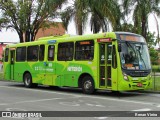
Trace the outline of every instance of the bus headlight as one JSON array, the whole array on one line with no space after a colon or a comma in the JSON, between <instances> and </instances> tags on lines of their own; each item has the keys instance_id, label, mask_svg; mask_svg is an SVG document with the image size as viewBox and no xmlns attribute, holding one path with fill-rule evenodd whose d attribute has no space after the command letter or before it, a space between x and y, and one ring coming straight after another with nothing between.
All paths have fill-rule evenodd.
<instances>
[{"instance_id":1,"label":"bus headlight","mask_svg":"<svg viewBox=\"0 0 160 120\"><path fill-rule=\"evenodd\" d=\"M123 73L124 80L129 81L128 76L126 73Z\"/></svg>"}]
</instances>

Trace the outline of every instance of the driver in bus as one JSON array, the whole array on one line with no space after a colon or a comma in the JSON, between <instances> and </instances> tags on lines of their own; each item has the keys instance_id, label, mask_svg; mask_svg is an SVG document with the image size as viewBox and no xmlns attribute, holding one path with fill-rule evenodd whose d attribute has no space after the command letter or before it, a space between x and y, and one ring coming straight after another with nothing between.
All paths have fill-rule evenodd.
<instances>
[{"instance_id":1,"label":"driver in bus","mask_svg":"<svg viewBox=\"0 0 160 120\"><path fill-rule=\"evenodd\" d=\"M133 63L135 59L134 54L133 56L133 51L128 52L130 53L125 54L125 63Z\"/></svg>"}]
</instances>

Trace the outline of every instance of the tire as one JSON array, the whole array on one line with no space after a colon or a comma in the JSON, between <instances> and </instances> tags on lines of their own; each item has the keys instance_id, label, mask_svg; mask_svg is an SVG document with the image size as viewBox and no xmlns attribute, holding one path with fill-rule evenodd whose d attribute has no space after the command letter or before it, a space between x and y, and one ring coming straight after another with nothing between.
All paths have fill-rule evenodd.
<instances>
[{"instance_id":1,"label":"tire","mask_svg":"<svg viewBox=\"0 0 160 120\"><path fill-rule=\"evenodd\" d=\"M88 76L86 76L83 78L82 85L82 89L85 94L90 94L94 93L95 89L94 83L92 77Z\"/></svg>"},{"instance_id":2,"label":"tire","mask_svg":"<svg viewBox=\"0 0 160 120\"><path fill-rule=\"evenodd\" d=\"M25 87L30 88L38 86L36 85L38 84L33 84L32 81L32 77L30 73L27 73L24 75L24 79L23 79Z\"/></svg>"}]
</instances>

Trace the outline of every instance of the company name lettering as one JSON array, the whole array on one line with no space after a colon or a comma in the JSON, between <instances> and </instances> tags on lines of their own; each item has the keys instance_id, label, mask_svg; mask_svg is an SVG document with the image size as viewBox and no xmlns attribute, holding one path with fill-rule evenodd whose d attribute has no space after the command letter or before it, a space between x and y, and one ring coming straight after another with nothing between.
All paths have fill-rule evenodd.
<instances>
[{"instance_id":1,"label":"company name lettering","mask_svg":"<svg viewBox=\"0 0 160 120\"><path fill-rule=\"evenodd\" d=\"M67 71L74 71L81 72L82 71L82 67L75 67L71 66L67 68Z\"/></svg>"}]
</instances>

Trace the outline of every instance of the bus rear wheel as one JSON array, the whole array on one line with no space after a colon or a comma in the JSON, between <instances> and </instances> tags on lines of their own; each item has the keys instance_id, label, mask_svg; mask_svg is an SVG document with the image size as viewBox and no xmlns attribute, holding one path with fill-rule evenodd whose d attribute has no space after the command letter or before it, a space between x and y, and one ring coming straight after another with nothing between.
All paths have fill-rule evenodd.
<instances>
[{"instance_id":1,"label":"bus rear wheel","mask_svg":"<svg viewBox=\"0 0 160 120\"><path fill-rule=\"evenodd\" d=\"M34 87L38 86L36 85L38 84L33 84L32 82L32 78L30 74L31 73L27 73L24 75L24 79L23 79L25 87L29 88Z\"/></svg>"},{"instance_id":2,"label":"bus rear wheel","mask_svg":"<svg viewBox=\"0 0 160 120\"><path fill-rule=\"evenodd\" d=\"M82 89L85 94L92 94L95 90L94 83L92 77L88 76L86 76L83 78L82 85Z\"/></svg>"}]
</instances>

